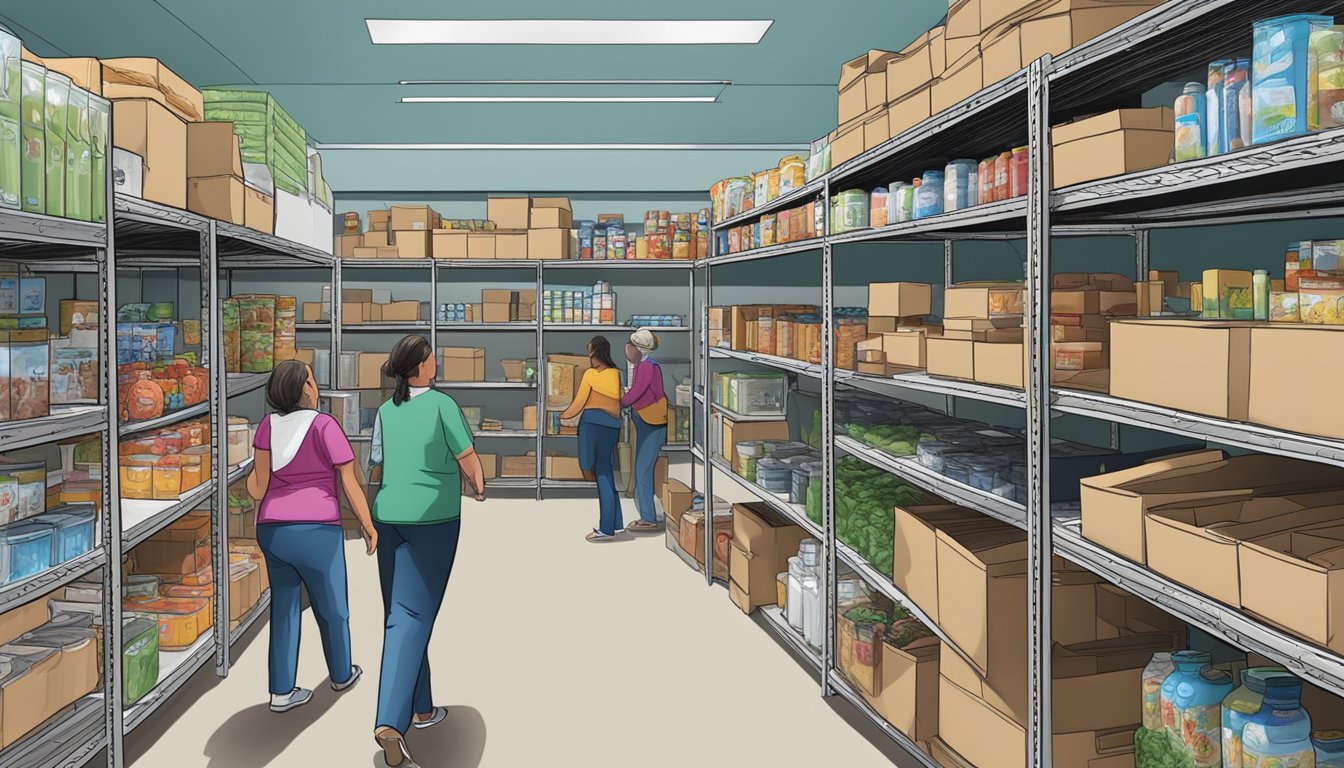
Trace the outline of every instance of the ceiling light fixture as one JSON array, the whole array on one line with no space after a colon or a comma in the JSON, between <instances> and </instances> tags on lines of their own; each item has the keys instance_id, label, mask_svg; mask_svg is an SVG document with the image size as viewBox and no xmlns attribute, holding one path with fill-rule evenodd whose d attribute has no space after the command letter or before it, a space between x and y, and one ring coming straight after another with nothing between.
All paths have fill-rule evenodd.
<instances>
[{"instance_id":1,"label":"ceiling light fixture","mask_svg":"<svg viewBox=\"0 0 1344 768\"><path fill-rule=\"evenodd\" d=\"M495 104L518 103L535 103L539 104L554 103L715 103L718 97L710 96L661 97L537 97L515 96L483 97L465 96L433 96L431 97L404 97L398 100L402 103L484 103Z\"/></svg>"},{"instance_id":2,"label":"ceiling light fixture","mask_svg":"<svg viewBox=\"0 0 1344 768\"><path fill-rule=\"evenodd\" d=\"M773 24L772 20L541 20L515 19L487 20L400 19L365 19L372 44L535 45L702 45L757 44Z\"/></svg>"},{"instance_id":3,"label":"ceiling light fixture","mask_svg":"<svg viewBox=\"0 0 1344 768\"><path fill-rule=\"evenodd\" d=\"M628 144L606 143L583 144L469 143L319 143L316 148L320 150L347 150L356 151L375 150L398 151L414 150L429 151L494 150L572 150L584 151L593 150L667 151L806 151L809 144Z\"/></svg>"},{"instance_id":4,"label":"ceiling light fixture","mask_svg":"<svg viewBox=\"0 0 1344 768\"><path fill-rule=\"evenodd\" d=\"M591 86L731 86L732 80L632 80L612 79L578 80L524 80L400 80L397 84L405 86L438 85L527 85L560 86L582 85Z\"/></svg>"}]
</instances>

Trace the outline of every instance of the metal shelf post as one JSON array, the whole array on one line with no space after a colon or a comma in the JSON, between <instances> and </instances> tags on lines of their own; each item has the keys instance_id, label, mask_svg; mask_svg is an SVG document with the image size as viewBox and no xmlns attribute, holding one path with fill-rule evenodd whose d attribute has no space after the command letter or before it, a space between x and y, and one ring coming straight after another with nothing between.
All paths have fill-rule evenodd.
<instances>
[{"instance_id":1,"label":"metal shelf post","mask_svg":"<svg viewBox=\"0 0 1344 768\"><path fill-rule=\"evenodd\" d=\"M837 544L834 491L835 463L834 405L835 401L835 326L833 245L826 239L822 249L822 311L823 321L821 346L822 364L822 435L821 444L823 471L823 550L824 562L825 626L820 681L821 694L828 697L834 693L830 672L835 668L838 625L836 615L838 605ZM828 178L822 190L824 234L828 237L831 229L830 210L830 183Z\"/></svg>"},{"instance_id":2,"label":"metal shelf post","mask_svg":"<svg viewBox=\"0 0 1344 768\"><path fill-rule=\"evenodd\" d=\"M215 320L222 317L219 280L220 274L216 222L211 220L206 231L202 233L202 331L207 344L203 351L207 368L215 371L210 389L209 404L213 430L212 451L212 467L213 499L211 541L214 582L214 598L215 671L218 676L227 677L231 662L229 635L229 552L227 537L228 527L227 402L225 392L227 373L223 358L222 328L215 328Z\"/></svg>"},{"instance_id":3,"label":"metal shelf post","mask_svg":"<svg viewBox=\"0 0 1344 768\"><path fill-rule=\"evenodd\" d=\"M106 248L98 252L99 324L102 363L99 367L101 403L106 410L106 424L101 434L103 463L102 504L100 515L103 549L106 555L102 576L104 629L103 634L103 697L106 763L110 768L121 768L124 764L124 714L122 636L122 523L119 507L119 442L116 428L119 416L117 384L114 363L117 358L115 323L117 306L115 228L113 209L115 182L112 173L107 173Z\"/></svg>"}]
</instances>

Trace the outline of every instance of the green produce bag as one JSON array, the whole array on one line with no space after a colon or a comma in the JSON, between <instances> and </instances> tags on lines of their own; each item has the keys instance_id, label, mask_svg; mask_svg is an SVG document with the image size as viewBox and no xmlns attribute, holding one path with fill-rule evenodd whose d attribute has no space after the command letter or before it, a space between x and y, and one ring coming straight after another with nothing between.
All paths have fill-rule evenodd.
<instances>
[{"instance_id":1,"label":"green produce bag","mask_svg":"<svg viewBox=\"0 0 1344 768\"><path fill-rule=\"evenodd\" d=\"M46 150L45 108L46 70L43 66L28 62L22 62L21 105L21 132L22 152L20 176L21 184L22 209L29 212L45 213Z\"/></svg>"},{"instance_id":2,"label":"green produce bag","mask_svg":"<svg viewBox=\"0 0 1344 768\"><path fill-rule=\"evenodd\" d=\"M21 182L20 178L21 156L20 129L21 81L21 68L20 45L18 38L4 29L0 29L0 207L17 209L21 208Z\"/></svg>"},{"instance_id":3,"label":"green produce bag","mask_svg":"<svg viewBox=\"0 0 1344 768\"><path fill-rule=\"evenodd\" d=\"M89 125L89 93L81 88L71 87L66 110L66 168L65 173L66 217L76 220L90 221L90 175L91 171Z\"/></svg>"},{"instance_id":4,"label":"green produce bag","mask_svg":"<svg viewBox=\"0 0 1344 768\"><path fill-rule=\"evenodd\" d=\"M47 215L64 217L66 213L66 135L67 109L71 88L71 81L65 76L48 71L46 82L46 126L46 198L45 211Z\"/></svg>"}]
</instances>

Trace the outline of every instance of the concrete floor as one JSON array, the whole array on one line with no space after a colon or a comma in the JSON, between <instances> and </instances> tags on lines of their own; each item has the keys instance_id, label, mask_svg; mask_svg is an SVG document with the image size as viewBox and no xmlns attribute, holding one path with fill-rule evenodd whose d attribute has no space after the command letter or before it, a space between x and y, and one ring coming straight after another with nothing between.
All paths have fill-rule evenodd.
<instances>
[{"instance_id":1,"label":"concrete floor","mask_svg":"<svg viewBox=\"0 0 1344 768\"><path fill-rule=\"evenodd\" d=\"M711 588L664 546L662 535L594 545L582 539L597 517L595 500L495 500L467 506L459 557L431 647L437 701L451 709L447 723L409 737L410 748L424 768L517 768L521 766L658 767L753 765L810 768L824 764L858 768L912 764L843 700L821 698L817 682L764 628L735 608L722 587ZM340 696L329 690L316 626L306 613L298 684L317 691L310 705L282 716L266 710L268 629L262 621L235 648L235 664L227 680L219 680L210 664L126 741L127 762L140 768L307 765L384 766L371 737L381 648L381 605L375 564L355 541L348 542L354 656L367 674L355 688Z\"/></svg>"}]
</instances>

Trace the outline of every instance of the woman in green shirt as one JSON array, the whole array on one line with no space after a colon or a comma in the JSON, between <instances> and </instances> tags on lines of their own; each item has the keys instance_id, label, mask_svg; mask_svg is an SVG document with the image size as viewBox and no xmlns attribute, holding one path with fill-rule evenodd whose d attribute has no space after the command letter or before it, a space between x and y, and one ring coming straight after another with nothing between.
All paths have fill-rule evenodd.
<instances>
[{"instance_id":1,"label":"woman in green shirt","mask_svg":"<svg viewBox=\"0 0 1344 768\"><path fill-rule=\"evenodd\" d=\"M431 388L437 369L432 347L422 336L407 336L397 343L383 367L383 374L395 380L394 396L377 410L371 453L371 475L382 480L372 514L380 543L378 560L385 613L385 633L375 733L388 767L403 768L413 765L404 737L410 727L427 728L442 722L447 712L432 703L427 647L449 579L459 539L461 503L464 475L477 501L485 500L483 471L461 409L451 397Z\"/></svg>"}]
</instances>

